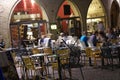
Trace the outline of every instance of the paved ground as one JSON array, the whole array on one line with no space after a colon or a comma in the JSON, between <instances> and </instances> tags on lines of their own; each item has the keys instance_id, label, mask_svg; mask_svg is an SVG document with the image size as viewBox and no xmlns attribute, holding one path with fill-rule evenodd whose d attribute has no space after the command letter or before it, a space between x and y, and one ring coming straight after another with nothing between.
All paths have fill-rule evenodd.
<instances>
[{"instance_id":1,"label":"paved ground","mask_svg":"<svg viewBox=\"0 0 120 80\"><path fill-rule=\"evenodd\" d=\"M114 68L112 71L111 67L108 67L103 69L99 66L101 66L100 63L98 63L97 67L91 66L90 67L87 63L86 65L82 67L83 74L84 76L84 80L120 80L120 67L118 67L114 66ZM72 71L72 80L83 80L81 75L80 70L79 68L73 68ZM50 68L50 75L48 76L50 76L48 80L54 80L52 77L52 71ZM55 73L55 77L58 78L58 74L56 70ZM69 78L68 71L66 71L66 76ZM61 79L64 80L69 80L71 79ZM18 72L20 76L19 68L18 71ZM101 61L97 61L99 62ZM39 80L38 78L37 80ZM43 80L45 80L44 78Z\"/></svg>"},{"instance_id":2,"label":"paved ground","mask_svg":"<svg viewBox=\"0 0 120 80\"><path fill-rule=\"evenodd\" d=\"M91 66L88 65L88 64L83 67L82 68L83 73L84 77L84 80L120 80L120 67L116 66L118 67L114 66L113 71L112 68L107 66L103 68L102 69L100 63L98 63L97 67ZM73 68L72 71L72 79L75 80L83 80L81 75L80 70L79 68ZM66 74L69 78L68 72L66 70ZM56 78L57 76L57 71L56 73ZM71 79L67 79L65 80L70 80ZM97 61L100 62L100 61L101 60ZM52 80L51 78L50 80ZM62 79L64 80L66 79Z\"/></svg>"},{"instance_id":3,"label":"paved ground","mask_svg":"<svg viewBox=\"0 0 120 80\"><path fill-rule=\"evenodd\" d=\"M114 68L114 70L108 69L95 68L87 66L83 67L82 69L84 76L84 80L120 80L120 68ZM80 72L79 68L73 68L72 71L72 79L75 80L83 80ZM68 72L66 72L66 74L69 78ZM57 75L57 71L56 73L56 77L59 77ZM71 79L67 79L65 80L70 80ZM51 78L50 80L52 80ZM66 79L62 79L64 80Z\"/></svg>"}]
</instances>

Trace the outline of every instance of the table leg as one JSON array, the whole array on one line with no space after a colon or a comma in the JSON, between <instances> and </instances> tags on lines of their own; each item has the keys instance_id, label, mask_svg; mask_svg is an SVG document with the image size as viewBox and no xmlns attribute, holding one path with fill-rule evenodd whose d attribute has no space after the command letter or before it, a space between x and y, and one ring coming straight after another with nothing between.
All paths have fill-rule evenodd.
<instances>
[{"instance_id":1,"label":"table leg","mask_svg":"<svg viewBox=\"0 0 120 80\"><path fill-rule=\"evenodd\" d=\"M92 66L91 57L89 57L89 65Z\"/></svg>"},{"instance_id":2,"label":"table leg","mask_svg":"<svg viewBox=\"0 0 120 80\"><path fill-rule=\"evenodd\" d=\"M58 63L58 69L59 79L62 80L61 69L62 71L61 66L60 60L59 56L57 57Z\"/></svg>"},{"instance_id":3,"label":"table leg","mask_svg":"<svg viewBox=\"0 0 120 80\"><path fill-rule=\"evenodd\" d=\"M102 56L101 61L102 68L103 68L105 64L104 63L104 58Z\"/></svg>"}]
</instances>

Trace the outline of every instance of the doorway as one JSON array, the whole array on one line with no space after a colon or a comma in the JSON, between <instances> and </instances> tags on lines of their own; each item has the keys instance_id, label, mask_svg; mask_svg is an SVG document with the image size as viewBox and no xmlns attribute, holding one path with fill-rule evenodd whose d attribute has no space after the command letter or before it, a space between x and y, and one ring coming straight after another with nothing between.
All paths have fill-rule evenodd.
<instances>
[{"instance_id":1,"label":"doorway","mask_svg":"<svg viewBox=\"0 0 120 80\"><path fill-rule=\"evenodd\" d=\"M59 34L60 32L64 32L65 34L72 35L73 34L79 38L81 35L82 30L81 32L82 29L81 24L82 20L81 22L81 17L79 13L80 13L78 9L73 3L73 2L66 0L68 1L64 1L61 5L58 12L57 17L57 21Z\"/></svg>"},{"instance_id":2,"label":"doorway","mask_svg":"<svg viewBox=\"0 0 120 80\"><path fill-rule=\"evenodd\" d=\"M119 15L119 6L117 2L117 1L114 0L111 7L111 15L110 13L111 17L111 28L116 28L118 23Z\"/></svg>"},{"instance_id":3,"label":"doorway","mask_svg":"<svg viewBox=\"0 0 120 80\"><path fill-rule=\"evenodd\" d=\"M106 15L105 10L100 0L92 0L92 1L89 7L87 15L87 31L89 34L87 35L90 35L95 31L97 30L97 24L101 21L102 21L105 28L106 28L106 17L105 13Z\"/></svg>"}]
</instances>

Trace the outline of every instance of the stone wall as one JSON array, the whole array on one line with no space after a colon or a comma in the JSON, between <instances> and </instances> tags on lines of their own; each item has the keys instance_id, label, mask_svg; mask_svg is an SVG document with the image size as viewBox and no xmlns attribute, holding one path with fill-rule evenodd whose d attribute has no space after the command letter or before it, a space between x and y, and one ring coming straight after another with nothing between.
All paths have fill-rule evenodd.
<instances>
[{"instance_id":1,"label":"stone wall","mask_svg":"<svg viewBox=\"0 0 120 80\"><path fill-rule=\"evenodd\" d=\"M2 37L5 41L6 43L6 47L10 47L10 31L9 26L10 18L11 10L13 6L17 0L0 0L0 35L2 35Z\"/></svg>"}]
</instances>

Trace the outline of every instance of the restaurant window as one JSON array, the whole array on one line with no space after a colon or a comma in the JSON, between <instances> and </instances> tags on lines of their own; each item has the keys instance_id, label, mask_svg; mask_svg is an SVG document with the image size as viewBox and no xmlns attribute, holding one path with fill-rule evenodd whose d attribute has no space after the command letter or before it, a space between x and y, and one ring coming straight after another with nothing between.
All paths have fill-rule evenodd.
<instances>
[{"instance_id":1,"label":"restaurant window","mask_svg":"<svg viewBox=\"0 0 120 80\"><path fill-rule=\"evenodd\" d=\"M45 21L48 21L48 18L44 9L41 5L37 4L34 0L22 0L17 4L16 5L13 11L10 24L11 39L11 43L12 47L20 47L25 45L27 45L22 42L24 41L28 42L27 43L32 41L33 43L33 40L37 40L42 34L46 34L48 32L47 28L48 29L47 25L49 24Z\"/></svg>"},{"instance_id":2,"label":"restaurant window","mask_svg":"<svg viewBox=\"0 0 120 80\"><path fill-rule=\"evenodd\" d=\"M58 28L57 28L60 34L60 32L63 32L70 35L74 34L76 36L80 37L81 35L81 29L82 31L81 27L82 29L81 25L81 21L82 23L79 12L77 8L73 3L73 2L66 0L68 1L64 1L61 5L58 11L57 18L57 23L58 27L57 25Z\"/></svg>"},{"instance_id":3,"label":"restaurant window","mask_svg":"<svg viewBox=\"0 0 120 80\"><path fill-rule=\"evenodd\" d=\"M87 22L86 20L87 24L87 32L91 34L91 33L95 31L98 23L101 21L102 21L105 28L106 28L106 18L104 8L101 2L99 1L101 0L93 0L90 5L88 11L87 18Z\"/></svg>"}]
</instances>

